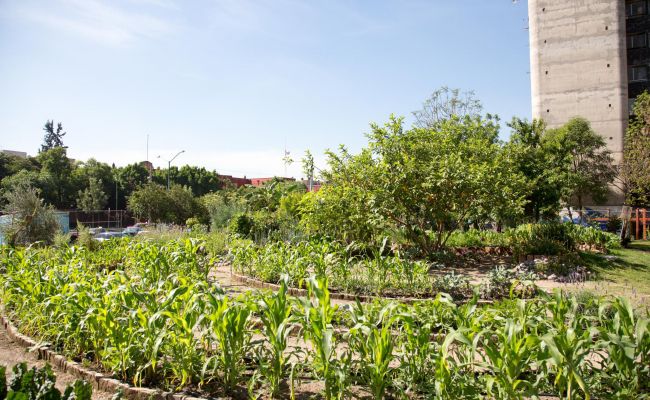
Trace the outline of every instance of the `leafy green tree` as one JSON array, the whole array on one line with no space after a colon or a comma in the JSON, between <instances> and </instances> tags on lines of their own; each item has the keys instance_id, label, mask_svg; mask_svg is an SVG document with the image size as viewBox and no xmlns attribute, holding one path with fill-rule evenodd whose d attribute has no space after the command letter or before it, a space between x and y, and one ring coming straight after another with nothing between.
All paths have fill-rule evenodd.
<instances>
[{"instance_id":1,"label":"leafy green tree","mask_svg":"<svg viewBox=\"0 0 650 400\"><path fill-rule=\"evenodd\" d=\"M491 118L470 117L441 120L436 129L424 128L403 129L403 119L392 117L384 127L373 123L369 146L353 157L344 151L340 156L329 153L330 171L323 174L328 185L339 186L339 196L349 195L360 203L349 208L362 213L356 221L370 227L392 226L411 243L427 254L433 252L444 246L452 230L467 222L487 218L497 219L509 213L520 213L525 200L525 181L498 141L499 125ZM324 195L316 197L318 201L327 199ZM336 222L345 223L338 218Z\"/></svg>"},{"instance_id":2,"label":"leafy green tree","mask_svg":"<svg viewBox=\"0 0 650 400\"><path fill-rule=\"evenodd\" d=\"M167 222L172 222L180 225L185 223L190 218L196 218L202 223L207 223L209 219L208 212L207 210L200 200L194 197L190 188L177 185L171 187L168 193L171 206L167 218Z\"/></svg>"},{"instance_id":3,"label":"leafy green tree","mask_svg":"<svg viewBox=\"0 0 650 400\"><path fill-rule=\"evenodd\" d=\"M5 194L6 204L3 208L3 213L11 216L10 223L0 227L7 243L13 246L18 245L25 245L39 241L51 244L56 233L60 228L58 221L51 206L47 206L39 196L38 190L26 184L22 183L13 188Z\"/></svg>"},{"instance_id":4,"label":"leafy green tree","mask_svg":"<svg viewBox=\"0 0 650 400\"><path fill-rule=\"evenodd\" d=\"M152 183L148 183L137 189L132 192L128 199L127 209L135 214L139 218L144 218L151 222L167 222L167 218L171 210L172 206L170 199L165 188L157 184Z\"/></svg>"},{"instance_id":5,"label":"leafy green tree","mask_svg":"<svg viewBox=\"0 0 650 400\"><path fill-rule=\"evenodd\" d=\"M144 166L139 163L135 163L122 167L113 169L114 182L117 182L118 188L117 199L118 208L121 209L127 207L127 200L132 193L142 186L149 182L149 171ZM110 204L113 205L116 197L113 194L113 198ZM115 193L115 188L112 188L111 192Z\"/></svg>"},{"instance_id":6,"label":"leafy green tree","mask_svg":"<svg viewBox=\"0 0 650 400\"><path fill-rule=\"evenodd\" d=\"M70 208L73 206L76 192L71 179L74 166L70 159L67 156L66 148L62 147L55 147L48 150L41 151L38 156L38 160L41 165L41 174L44 175L42 179L49 179L52 183L52 191L44 193L45 198L57 208Z\"/></svg>"},{"instance_id":7,"label":"leafy green tree","mask_svg":"<svg viewBox=\"0 0 650 400\"><path fill-rule=\"evenodd\" d=\"M444 86L433 92L431 96L423 103L423 109L413 112L413 114L416 120L414 126L421 128L435 128L441 122L456 117L462 118L466 116L472 117L476 117L480 116L482 109L482 104L475 96L474 91L469 91L463 92L459 89L452 89L446 86Z\"/></svg>"},{"instance_id":8,"label":"leafy green tree","mask_svg":"<svg viewBox=\"0 0 650 400\"><path fill-rule=\"evenodd\" d=\"M190 218L196 218L202 223L206 223L208 219L208 212L204 205L196 198L192 194L190 189L176 185L171 187L169 191L162 186L154 183L148 183L133 192L129 198L127 208L140 218L145 218L152 222L163 222L168 223L183 224Z\"/></svg>"},{"instance_id":9,"label":"leafy green tree","mask_svg":"<svg viewBox=\"0 0 650 400\"><path fill-rule=\"evenodd\" d=\"M552 156L553 152L545 145L544 138L546 131L546 124L541 120L535 120L531 122L514 117L509 126L513 130L507 147L519 171L527 179L529 191L526 197L526 204L524 210L524 215L528 220L537 221L543 218L553 219L561 207L560 202L561 191L555 181L555 177L561 173L564 166L558 159Z\"/></svg>"},{"instance_id":10,"label":"leafy green tree","mask_svg":"<svg viewBox=\"0 0 650 400\"><path fill-rule=\"evenodd\" d=\"M630 123L626 134L625 141L623 161L621 167L621 177L625 185L626 201L628 205L645 207L650 206L650 94L646 91L637 97L634 104L634 116Z\"/></svg>"},{"instance_id":11,"label":"leafy green tree","mask_svg":"<svg viewBox=\"0 0 650 400\"><path fill-rule=\"evenodd\" d=\"M206 194L220 190L224 187L223 182L216 171L209 171L203 167L184 165L180 169L174 166L171 167L169 171L171 185L178 185L191 188L193 194L197 196L202 196ZM153 181L162 185L166 185L167 179L167 169L154 171L153 176Z\"/></svg>"},{"instance_id":12,"label":"leafy green tree","mask_svg":"<svg viewBox=\"0 0 650 400\"><path fill-rule=\"evenodd\" d=\"M577 117L558 129L549 130L544 137L544 144L550 152L552 162L563 166L556 176L555 182L561 189L560 197L564 204L582 210L585 200L589 198L597 204L603 202L609 193L609 186L614 180L617 174L610 151L607 149L605 140L591 129L589 122L583 118Z\"/></svg>"},{"instance_id":13,"label":"leafy green tree","mask_svg":"<svg viewBox=\"0 0 650 400\"><path fill-rule=\"evenodd\" d=\"M302 170L305 176L308 181L308 190L312 192L313 186L314 175L315 169L314 160L313 156L309 150L305 150L305 155L302 159Z\"/></svg>"},{"instance_id":14,"label":"leafy green tree","mask_svg":"<svg viewBox=\"0 0 650 400\"><path fill-rule=\"evenodd\" d=\"M93 177L91 177L87 188L83 191L79 191L79 196L77 202L77 206L86 212L105 209L108 197L103 190L102 181Z\"/></svg>"},{"instance_id":15,"label":"leafy green tree","mask_svg":"<svg viewBox=\"0 0 650 400\"><path fill-rule=\"evenodd\" d=\"M42 146L40 152L44 152L58 147L64 147L62 138L68 133L63 131L62 123L59 122L55 131L53 120L48 120L45 124L43 129L45 132L44 141Z\"/></svg>"},{"instance_id":16,"label":"leafy green tree","mask_svg":"<svg viewBox=\"0 0 650 400\"><path fill-rule=\"evenodd\" d=\"M0 152L0 181L7 177L9 177L21 171L38 171L40 167L37 162L33 157L24 158Z\"/></svg>"}]
</instances>

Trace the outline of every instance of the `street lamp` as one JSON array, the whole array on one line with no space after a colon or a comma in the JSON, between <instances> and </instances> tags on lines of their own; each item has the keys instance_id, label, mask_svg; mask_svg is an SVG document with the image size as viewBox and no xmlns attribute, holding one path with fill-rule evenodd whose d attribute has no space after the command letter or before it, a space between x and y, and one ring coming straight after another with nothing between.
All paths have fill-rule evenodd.
<instances>
[{"instance_id":1,"label":"street lamp","mask_svg":"<svg viewBox=\"0 0 650 400\"><path fill-rule=\"evenodd\" d=\"M181 154L185 152L185 150L182 150L176 154L171 160L168 160L167 179L167 190L170 190L170 172L171 162ZM157 157L160 158L160 156Z\"/></svg>"}]
</instances>

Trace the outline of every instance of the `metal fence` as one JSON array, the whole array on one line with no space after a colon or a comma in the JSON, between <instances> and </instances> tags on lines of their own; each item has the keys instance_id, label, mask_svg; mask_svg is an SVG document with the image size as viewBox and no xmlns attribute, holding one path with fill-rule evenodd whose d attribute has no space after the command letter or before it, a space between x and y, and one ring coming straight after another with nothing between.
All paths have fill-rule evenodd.
<instances>
[{"instance_id":1,"label":"metal fence","mask_svg":"<svg viewBox=\"0 0 650 400\"><path fill-rule=\"evenodd\" d=\"M86 212L78 210L69 211L70 228L77 228L79 224L89 227L98 227L120 229L132 225L136 222L131 213L125 210L99 210Z\"/></svg>"}]
</instances>

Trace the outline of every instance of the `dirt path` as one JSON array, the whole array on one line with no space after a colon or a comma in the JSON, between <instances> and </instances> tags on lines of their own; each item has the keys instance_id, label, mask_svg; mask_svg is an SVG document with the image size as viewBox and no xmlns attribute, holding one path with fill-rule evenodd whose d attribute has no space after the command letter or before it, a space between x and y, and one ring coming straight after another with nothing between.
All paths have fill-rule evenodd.
<instances>
[{"instance_id":1,"label":"dirt path","mask_svg":"<svg viewBox=\"0 0 650 400\"><path fill-rule=\"evenodd\" d=\"M34 367L41 368L46 364L45 361L38 359L36 354L28 351L26 349L10 340L5 330L0 328L0 365L7 365L7 380L12 376L11 369L14 365L25 361L29 367ZM66 386L79 379L53 366L52 368L56 375L56 386L62 393ZM93 388L92 400L110 400L114 394L101 391Z\"/></svg>"},{"instance_id":2,"label":"dirt path","mask_svg":"<svg viewBox=\"0 0 650 400\"><path fill-rule=\"evenodd\" d=\"M601 280L572 283L567 283L544 279L535 282L540 289L550 293L555 289L560 289L564 291L577 293L587 291L600 295L623 295L627 297L637 306L641 307L650 306L650 294L638 292L631 281L627 286L605 280ZM219 264L209 273L209 278L220 285L227 293L235 295L251 292L257 292L271 289L260 289L238 281L232 278L229 264ZM495 264L482 266L464 268L458 267L452 267L433 272L439 274L453 272L460 275L464 275L468 277L472 285L478 285L486 280L488 274ZM355 302L346 300L332 299L333 304L352 306Z\"/></svg>"}]
</instances>

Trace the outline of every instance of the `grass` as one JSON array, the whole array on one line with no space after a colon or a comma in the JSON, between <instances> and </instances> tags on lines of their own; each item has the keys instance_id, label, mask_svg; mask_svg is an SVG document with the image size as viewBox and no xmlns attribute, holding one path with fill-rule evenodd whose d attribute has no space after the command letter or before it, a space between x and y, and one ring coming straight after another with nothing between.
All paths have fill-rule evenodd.
<instances>
[{"instance_id":1,"label":"grass","mask_svg":"<svg viewBox=\"0 0 650 400\"><path fill-rule=\"evenodd\" d=\"M582 253L580 258L598 274L599 280L589 289L599 294L625 295L638 305L650 307L650 241L634 241L626 248L611 251L611 255L616 256L616 259L611 260L603 256L590 253Z\"/></svg>"}]
</instances>

